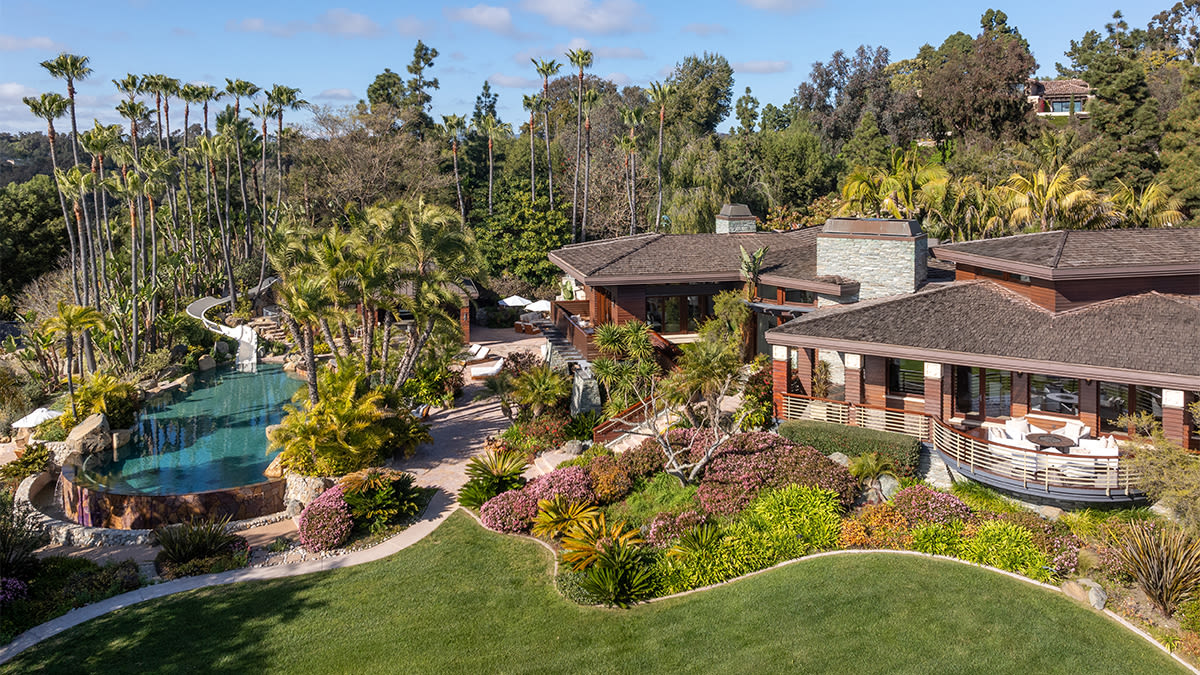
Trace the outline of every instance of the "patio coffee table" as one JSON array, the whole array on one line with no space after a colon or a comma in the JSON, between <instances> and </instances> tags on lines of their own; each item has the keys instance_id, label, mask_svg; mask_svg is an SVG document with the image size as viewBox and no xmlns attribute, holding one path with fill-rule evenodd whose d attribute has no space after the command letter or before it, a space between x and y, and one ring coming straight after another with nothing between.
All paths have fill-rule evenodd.
<instances>
[{"instance_id":1,"label":"patio coffee table","mask_svg":"<svg viewBox=\"0 0 1200 675\"><path fill-rule=\"evenodd\" d=\"M1058 451L1065 454L1068 448L1075 446L1077 442L1070 438L1058 434L1048 433L1035 433L1025 435L1025 440L1036 445L1040 448L1053 448Z\"/></svg>"}]
</instances>

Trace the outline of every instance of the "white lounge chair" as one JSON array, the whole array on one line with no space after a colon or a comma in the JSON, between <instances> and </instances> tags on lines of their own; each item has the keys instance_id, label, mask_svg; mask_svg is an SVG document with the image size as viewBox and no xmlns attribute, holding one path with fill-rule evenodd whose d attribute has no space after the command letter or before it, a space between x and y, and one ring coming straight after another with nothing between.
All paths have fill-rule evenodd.
<instances>
[{"instance_id":1,"label":"white lounge chair","mask_svg":"<svg viewBox=\"0 0 1200 675\"><path fill-rule=\"evenodd\" d=\"M500 358L488 364L484 364L471 367L470 374L472 378L487 378L499 374L503 367L505 362L504 358Z\"/></svg>"},{"instance_id":2,"label":"white lounge chair","mask_svg":"<svg viewBox=\"0 0 1200 675\"><path fill-rule=\"evenodd\" d=\"M483 345L477 344L471 344L468 350L467 349L467 354L472 358L476 358L478 353L482 349L484 349Z\"/></svg>"}]
</instances>

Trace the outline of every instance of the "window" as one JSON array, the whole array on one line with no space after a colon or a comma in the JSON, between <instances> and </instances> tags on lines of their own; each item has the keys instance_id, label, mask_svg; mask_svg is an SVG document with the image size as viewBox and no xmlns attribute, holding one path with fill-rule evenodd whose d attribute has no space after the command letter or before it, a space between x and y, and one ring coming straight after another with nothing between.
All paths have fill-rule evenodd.
<instances>
[{"instance_id":1,"label":"window","mask_svg":"<svg viewBox=\"0 0 1200 675\"><path fill-rule=\"evenodd\" d=\"M1030 378L1030 409L1036 411L1069 415L1077 415L1079 411L1079 379L1032 374Z\"/></svg>"},{"instance_id":2,"label":"window","mask_svg":"<svg viewBox=\"0 0 1200 675\"><path fill-rule=\"evenodd\" d=\"M896 396L909 396L924 397L924 362L916 360L902 359L888 359L888 394Z\"/></svg>"},{"instance_id":3,"label":"window","mask_svg":"<svg viewBox=\"0 0 1200 675\"><path fill-rule=\"evenodd\" d=\"M1161 388L1145 387L1106 382L1100 382L1099 387L1099 406L1101 431L1122 433L1130 431L1127 427L1119 423L1118 419L1124 415L1146 413L1162 424Z\"/></svg>"},{"instance_id":4,"label":"window","mask_svg":"<svg viewBox=\"0 0 1200 675\"><path fill-rule=\"evenodd\" d=\"M1005 277L1005 273L999 270L988 268L979 268L978 273L980 276L984 276L1003 279Z\"/></svg>"},{"instance_id":5,"label":"window","mask_svg":"<svg viewBox=\"0 0 1200 675\"><path fill-rule=\"evenodd\" d=\"M1060 113L1067 113L1078 112L1082 109L1078 102L1071 100L1067 101L1054 101L1050 103L1051 112Z\"/></svg>"},{"instance_id":6,"label":"window","mask_svg":"<svg viewBox=\"0 0 1200 675\"><path fill-rule=\"evenodd\" d=\"M664 334L674 334L697 331L700 325L712 315L711 296L705 295L648 297L646 301L646 322L651 329Z\"/></svg>"},{"instance_id":7,"label":"window","mask_svg":"<svg viewBox=\"0 0 1200 675\"><path fill-rule=\"evenodd\" d=\"M757 297L765 302L774 303L777 301L778 287L776 286L759 283L756 289Z\"/></svg>"},{"instance_id":8,"label":"window","mask_svg":"<svg viewBox=\"0 0 1200 675\"><path fill-rule=\"evenodd\" d=\"M1012 387L1011 372L1007 371L957 366L954 371L955 412L964 415L981 415L991 418L1004 417L1011 415L1011 397Z\"/></svg>"},{"instance_id":9,"label":"window","mask_svg":"<svg viewBox=\"0 0 1200 675\"><path fill-rule=\"evenodd\" d=\"M686 296L687 308L687 332L698 332L701 323L712 314L711 309L711 296Z\"/></svg>"},{"instance_id":10,"label":"window","mask_svg":"<svg viewBox=\"0 0 1200 675\"><path fill-rule=\"evenodd\" d=\"M799 290L785 290L784 297L784 302L790 304L813 304L815 299L814 295L811 291Z\"/></svg>"},{"instance_id":11,"label":"window","mask_svg":"<svg viewBox=\"0 0 1200 675\"><path fill-rule=\"evenodd\" d=\"M1012 275L1011 279L1023 284L1031 284L1031 277L1027 275L1021 274Z\"/></svg>"}]
</instances>

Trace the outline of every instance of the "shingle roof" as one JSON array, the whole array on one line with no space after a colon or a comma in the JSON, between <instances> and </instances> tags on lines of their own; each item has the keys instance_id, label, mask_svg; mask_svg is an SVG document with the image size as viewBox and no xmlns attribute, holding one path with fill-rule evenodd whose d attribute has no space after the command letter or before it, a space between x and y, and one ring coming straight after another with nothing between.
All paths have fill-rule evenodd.
<instances>
[{"instance_id":1,"label":"shingle roof","mask_svg":"<svg viewBox=\"0 0 1200 675\"><path fill-rule=\"evenodd\" d=\"M1091 304L1072 311L1053 313L988 280L956 283L909 295L822 309L798 318L768 332L769 342L772 335L803 336L954 352L1200 377L1200 298L1151 292Z\"/></svg>"},{"instance_id":2,"label":"shingle roof","mask_svg":"<svg viewBox=\"0 0 1200 675\"><path fill-rule=\"evenodd\" d=\"M1185 265L1195 265L1200 274L1200 228L1163 228L1159 229L1121 229L1074 231L1055 231L965 242L938 246L933 249L933 256L952 259L959 253L1033 265L1055 270L1080 270L1091 268Z\"/></svg>"},{"instance_id":3,"label":"shingle roof","mask_svg":"<svg viewBox=\"0 0 1200 675\"><path fill-rule=\"evenodd\" d=\"M644 234L570 245L551 253L552 260L567 266L588 278L626 278L642 276L686 275L738 275L740 268L740 246L751 252L765 246L769 248L761 272L800 279L812 279L815 275L815 241L820 228L809 228L783 233L770 232L737 234Z\"/></svg>"},{"instance_id":4,"label":"shingle roof","mask_svg":"<svg viewBox=\"0 0 1200 675\"><path fill-rule=\"evenodd\" d=\"M1079 79L1060 79L1056 80L1040 80L1032 82L1032 93L1046 98L1056 97L1083 96L1090 94L1091 90L1090 86L1086 81Z\"/></svg>"}]
</instances>

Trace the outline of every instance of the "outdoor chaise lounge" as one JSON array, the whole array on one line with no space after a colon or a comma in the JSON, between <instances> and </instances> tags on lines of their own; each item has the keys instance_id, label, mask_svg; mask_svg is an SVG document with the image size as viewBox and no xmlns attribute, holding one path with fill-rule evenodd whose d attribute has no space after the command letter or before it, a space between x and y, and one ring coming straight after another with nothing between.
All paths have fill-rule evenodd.
<instances>
[{"instance_id":1,"label":"outdoor chaise lounge","mask_svg":"<svg viewBox=\"0 0 1200 675\"><path fill-rule=\"evenodd\" d=\"M489 363L478 365L471 367L470 372L470 377L482 379L495 376L501 372L505 362L505 358L499 358Z\"/></svg>"}]
</instances>

